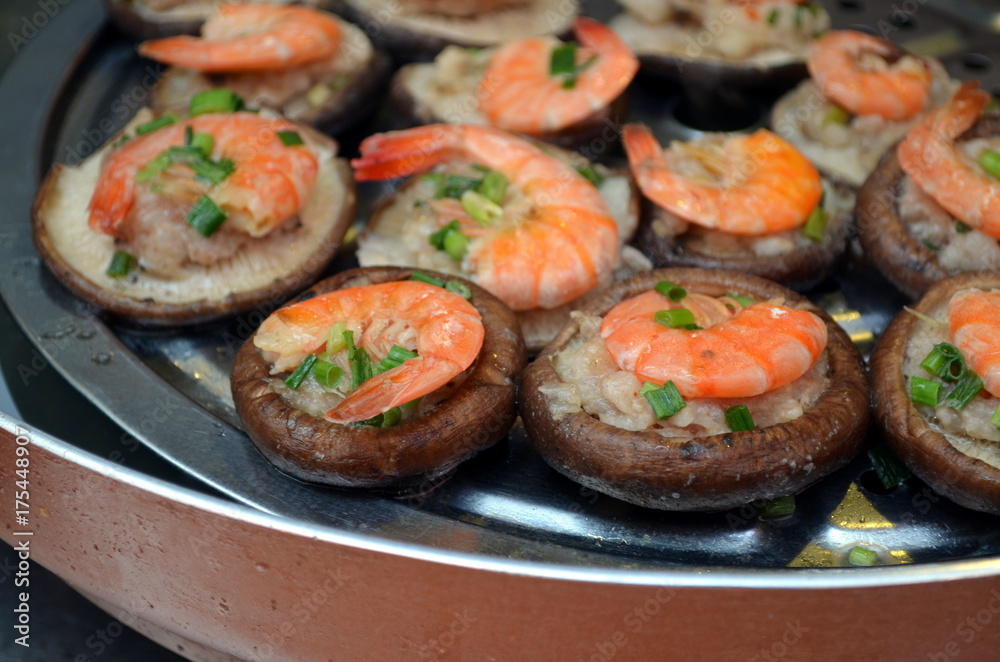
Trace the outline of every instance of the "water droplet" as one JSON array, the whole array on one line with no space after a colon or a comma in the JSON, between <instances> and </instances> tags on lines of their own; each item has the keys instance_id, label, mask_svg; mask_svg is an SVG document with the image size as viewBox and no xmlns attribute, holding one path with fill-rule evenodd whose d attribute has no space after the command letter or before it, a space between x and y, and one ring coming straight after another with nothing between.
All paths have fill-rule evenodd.
<instances>
[{"instance_id":1,"label":"water droplet","mask_svg":"<svg viewBox=\"0 0 1000 662\"><path fill-rule=\"evenodd\" d=\"M269 568L269 567L266 563L262 562L258 562L255 567L260 572L266 572Z\"/></svg>"},{"instance_id":2,"label":"water droplet","mask_svg":"<svg viewBox=\"0 0 1000 662\"><path fill-rule=\"evenodd\" d=\"M113 354L101 352L96 354L91 358L93 362L98 365L106 365L110 363L113 359Z\"/></svg>"},{"instance_id":3,"label":"water droplet","mask_svg":"<svg viewBox=\"0 0 1000 662\"><path fill-rule=\"evenodd\" d=\"M82 330L76 334L76 338L82 340L87 340L91 339L95 336L95 332L91 329Z\"/></svg>"}]
</instances>

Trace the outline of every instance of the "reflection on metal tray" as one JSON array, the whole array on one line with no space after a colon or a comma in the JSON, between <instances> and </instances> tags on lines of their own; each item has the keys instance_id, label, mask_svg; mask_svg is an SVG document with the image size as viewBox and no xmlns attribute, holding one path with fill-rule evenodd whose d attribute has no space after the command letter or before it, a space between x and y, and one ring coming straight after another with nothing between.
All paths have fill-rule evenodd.
<instances>
[{"instance_id":1,"label":"reflection on metal tray","mask_svg":"<svg viewBox=\"0 0 1000 662\"><path fill-rule=\"evenodd\" d=\"M0 142L13 155L0 164L12 185L8 205L17 212L4 217L0 286L13 315L59 370L79 389L133 435L184 470L238 500L276 514L398 540L453 550L566 564L612 567L703 566L761 568L844 565L847 550L860 543L880 551L882 564L926 562L1000 554L1000 534L995 518L967 511L941 499L915 478L888 495L876 488L866 455L799 494L792 518L762 521L753 506L716 514L671 514L637 508L580 487L546 467L517 428L505 441L460 468L450 480L404 494L375 494L319 488L283 476L259 455L240 430L229 393L228 373L237 348L263 318L252 314L210 327L176 332L152 332L107 325L49 275L33 252L26 216L37 181L53 161L75 162L93 152L143 103L158 70L137 58L131 45L103 27L95 39L72 45L82 57L64 84L58 80L60 68L38 71L36 99L54 95L49 117L0 127ZM942 54L954 75L988 77L984 86L995 92L1000 84L991 68L1000 53L984 49L993 42L921 5L916 15L875 9L875 3L843 0L830 6L838 26L864 26ZM846 260L833 279L808 294L840 321L865 351L904 301L871 267L855 256ZM677 86L637 84L632 117L653 124L680 126L662 111L678 104ZM14 117L27 117L25 100L3 99ZM79 0L90 7L91 27L99 26L97 0ZM363 188L367 205L384 189ZM351 258L343 256L333 270L349 265Z\"/></svg>"}]
</instances>

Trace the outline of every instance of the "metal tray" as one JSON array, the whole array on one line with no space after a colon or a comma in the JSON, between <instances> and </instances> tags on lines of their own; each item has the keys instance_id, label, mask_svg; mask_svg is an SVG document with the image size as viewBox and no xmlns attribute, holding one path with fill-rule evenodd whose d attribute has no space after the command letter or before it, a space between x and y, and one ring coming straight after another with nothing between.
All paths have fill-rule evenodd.
<instances>
[{"instance_id":1,"label":"metal tray","mask_svg":"<svg viewBox=\"0 0 1000 662\"><path fill-rule=\"evenodd\" d=\"M753 569L761 582L794 583L794 573L776 568L844 566L846 551L860 543L880 550L883 564L926 563L1000 555L999 520L952 505L914 478L889 495L876 488L866 455L798 495L795 515L784 520L762 521L753 506L716 514L673 514L640 509L580 487L546 467L517 429L506 440L460 468L449 480L399 495L327 489L301 483L278 472L256 450L241 431L229 396L228 374L235 352L263 316L253 313L217 326L169 332L151 332L110 325L66 290L43 268L32 246L28 221L34 192L51 163L82 159L109 138L142 104L158 69L135 56L133 47L105 24L98 0L78 0L63 9L14 64L0 85L0 109L9 120L0 126L0 182L6 211L0 219L0 293L16 320L53 367L133 437L191 475L240 502L295 521L404 544L411 543L478 556L577 567L630 570L675 568L712 570ZM914 44L951 51L944 60L955 76L989 75L985 88L1000 90L991 62L1000 63L1000 52L984 50L993 42L956 18L937 15L930 0L913 14L890 10L870 10L854 0L829 5L838 26L891 26L890 37L912 34ZM865 349L904 301L866 264L855 258L809 295L832 312ZM660 111L676 100L677 87L639 82L633 115L669 132L677 124ZM608 3L593 3L598 15L608 15ZM369 204L381 188L362 189Z\"/></svg>"}]
</instances>

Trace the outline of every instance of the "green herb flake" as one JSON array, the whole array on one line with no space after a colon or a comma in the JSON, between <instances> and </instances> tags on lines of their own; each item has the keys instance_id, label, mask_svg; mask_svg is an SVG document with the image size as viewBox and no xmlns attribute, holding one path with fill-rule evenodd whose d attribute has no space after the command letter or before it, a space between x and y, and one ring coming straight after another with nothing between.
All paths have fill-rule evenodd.
<instances>
[{"instance_id":1,"label":"green herb flake","mask_svg":"<svg viewBox=\"0 0 1000 662\"><path fill-rule=\"evenodd\" d=\"M288 147L292 147L305 145L305 142L297 131L290 130L283 131L276 131L276 134L283 144Z\"/></svg>"},{"instance_id":2,"label":"green herb flake","mask_svg":"<svg viewBox=\"0 0 1000 662\"><path fill-rule=\"evenodd\" d=\"M726 410L724 415L728 426L733 432L744 431L750 431L756 429L756 425L748 408L745 404L740 404L731 407Z\"/></svg>"},{"instance_id":3,"label":"green herb flake","mask_svg":"<svg viewBox=\"0 0 1000 662\"><path fill-rule=\"evenodd\" d=\"M695 317L691 310L684 308L675 308L677 309L662 310L655 313L654 320L661 325L671 328L684 328L695 324Z\"/></svg>"},{"instance_id":4,"label":"green herb flake","mask_svg":"<svg viewBox=\"0 0 1000 662\"><path fill-rule=\"evenodd\" d=\"M685 402L672 381L667 381L662 387L658 387L654 384L648 382L644 384L640 391L652 408L658 419L662 420L673 416L686 406Z\"/></svg>"},{"instance_id":5,"label":"green herb flake","mask_svg":"<svg viewBox=\"0 0 1000 662\"><path fill-rule=\"evenodd\" d=\"M771 500L755 502L758 518L762 520L770 520L779 519L791 516L795 510L796 504L794 495L787 495Z\"/></svg>"},{"instance_id":6,"label":"green herb flake","mask_svg":"<svg viewBox=\"0 0 1000 662\"><path fill-rule=\"evenodd\" d=\"M139 136L143 136L175 123L179 120L178 116L172 113L167 113L157 118L145 123L139 125L135 127L135 133Z\"/></svg>"},{"instance_id":7,"label":"green herb flake","mask_svg":"<svg viewBox=\"0 0 1000 662\"><path fill-rule=\"evenodd\" d=\"M286 386L296 391L308 375L316 362L318 358L315 354L311 354L306 357L285 381Z\"/></svg>"},{"instance_id":8,"label":"green herb flake","mask_svg":"<svg viewBox=\"0 0 1000 662\"><path fill-rule=\"evenodd\" d=\"M186 217L187 222L197 231L206 238L212 236L226 220L227 214L213 201L207 196L202 196Z\"/></svg>"},{"instance_id":9,"label":"green herb flake","mask_svg":"<svg viewBox=\"0 0 1000 662\"><path fill-rule=\"evenodd\" d=\"M119 250L115 252L106 271L106 275L112 278L118 279L123 278L133 271L137 265L136 258L127 252Z\"/></svg>"}]
</instances>

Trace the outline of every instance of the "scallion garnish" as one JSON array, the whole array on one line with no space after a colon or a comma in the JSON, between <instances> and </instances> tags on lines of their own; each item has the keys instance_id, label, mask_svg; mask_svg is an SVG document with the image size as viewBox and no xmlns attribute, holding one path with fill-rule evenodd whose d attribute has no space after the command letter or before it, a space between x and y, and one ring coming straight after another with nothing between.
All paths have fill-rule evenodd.
<instances>
[{"instance_id":1,"label":"scallion garnish","mask_svg":"<svg viewBox=\"0 0 1000 662\"><path fill-rule=\"evenodd\" d=\"M589 166L578 166L575 168L577 172L589 181L596 187L600 187L604 180L604 178L594 167L587 165Z\"/></svg>"},{"instance_id":2,"label":"scallion garnish","mask_svg":"<svg viewBox=\"0 0 1000 662\"><path fill-rule=\"evenodd\" d=\"M197 132L192 135L189 145L198 150L206 160L210 158L214 149L215 143L214 137L210 133Z\"/></svg>"},{"instance_id":3,"label":"scallion garnish","mask_svg":"<svg viewBox=\"0 0 1000 662\"><path fill-rule=\"evenodd\" d=\"M130 254L121 250L115 252L106 271L106 275L112 278L123 278L129 274L137 265L136 259Z\"/></svg>"},{"instance_id":4,"label":"scallion garnish","mask_svg":"<svg viewBox=\"0 0 1000 662\"><path fill-rule=\"evenodd\" d=\"M982 168L994 178L1000 179L1000 152L990 149L986 149L981 152L977 161Z\"/></svg>"},{"instance_id":5,"label":"scallion garnish","mask_svg":"<svg viewBox=\"0 0 1000 662\"><path fill-rule=\"evenodd\" d=\"M460 201L464 210L479 224L485 228L501 220L503 216L503 210L500 206L479 193L470 190L462 194Z\"/></svg>"},{"instance_id":6,"label":"scallion garnish","mask_svg":"<svg viewBox=\"0 0 1000 662\"><path fill-rule=\"evenodd\" d=\"M767 23L771 26L775 26L778 22L780 15L780 11L776 8L772 8L768 14L767 19Z\"/></svg>"},{"instance_id":7,"label":"scallion garnish","mask_svg":"<svg viewBox=\"0 0 1000 662\"><path fill-rule=\"evenodd\" d=\"M855 546L850 551L848 555L848 563L853 566L872 566L876 564L878 560L878 553L863 547Z\"/></svg>"},{"instance_id":8,"label":"scallion garnish","mask_svg":"<svg viewBox=\"0 0 1000 662\"><path fill-rule=\"evenodd\" d=\"M315 354L311 354L306 357L285 381L286 386L296 391L308 375L313 367L317 363L318 358Z\"/></svg>"},{"instance_id":9,"label":"scallion garnish","mask_svg":"<svg viewBox=\"0 0 1000 662\"><path fill-rule=\"evenodd\" d=\"M397 367L409 359L416 358L418 354L398 345L393 345L388 354L378 365L375 369L375 374L379 374Z\"/></svg>"},{"instance_id":10,"label":"scallion garnish","mask_svg":"<svg viewBox=\"0 0 1000 662\"><path fill-rule=\"evenodd\" d=\"M344 375L343 371L337 366L327 361L321 360L317 360L312 367L311 371L314 378L322 387L328 390L333 390L337 388Z\"/></svg>"},{"instance_id":11,"label":"scallion garnish","mask_svg":"<svg viewBox=\"0 0 1000 662\"><path fill-rule=\"evenodd\" d=\"M435 187L435 199L451 198L460 199L465 192L475 190L480 184L482 180L465 177L457 175L441 173L430 173L423 176L422 180L434 183Z\"/></svg>"},{"instance_id":12,"label":"scallion garnish","mask_svg":"<svg viewBox=\"0 0 1000 662\"><path fill-rule=\"evenodd\" d=\"M194 117L205 114L214 113L231 113L244 109L244 100L231 90L223 88L218 88L200 92L192 97L189 107L189 116Z\"/></svg>"},{"instance_id":13,"label":"scallion garnish","mask_svg":"<svg viewBox=\"0 0 1000 662\"><path fill-rule=\"evenodd\" d=\"M836 105L830 105L824 112L822 120L822 125L828 125L832 124L845 125L851 120L852 115L845 109Z\"/></svg>"},{"instance_id":14,"label":"scallion garnish","mask_svg":"<svg viewBox=\"0 0 1000 662\"><path fill-rule=\"evenodd\" d=\"M471 300L472 296L472 291L466 284L458 281L451 280L445 283L445 289L462 297L467 300Z\"/></svg>"},{"instance_id":15,"label":"scallion garnish","mask_svg":"<svg viewBox=\"0 0 1000 662\"><path fill-rule=\"evenodd\" d=\"M999 429L1000 429L1000 406L998 406L992 416L990 420L993 425Z\"/></svg>"},{"instance_id":16,"label":"scallion garnish","mask_svg":"<svg viewBox=\"0 0 1000 662\"><path fill-rule=\"evenodd\" d=\"M136 174L135 178L136 182L141 183L149 182L157 177L164 171L171 166L173 162L168 154L162 153L160 156L150 161L140 170Z\"/></svg>"},{"instance_id":17,"label":"scallion garnish","mask_svg":"<svg viewBox=\"0 0 1000 662\"><path fill-rule=\"evenodd\" d=\"M439 230L431 234L428 238L430 244L439 250L447 252L449 256L456 260L461 261L465 254L469 241L468 237L460 230L459 221L453 220L444 226Z\"/></svg>"},{"instance_id":18,"label":"scallion garnish","mask_svg":"<svg viewBox=\"0 0 1000 662\"><path fill-rule=\"evenodd\" d=\"M919 365L925 370L947 382L959 381L967 371L961 352L954 346L948 343L938 343Z\"/></svg>"},{"instance_id":19,"label":"scallion garnish","mask_svg":"<svg viewBox=\"0 0 1000 662\"><path fill-rule=\"evenodd\" d=\"M195 178L203 182L218 185L230 176L235 170L235 164L233 160L223 158L218 161L200 160L187 164L197 173Z\"/></svg>"},{"instance_id":20,"label":"scallion garnish","mask_svg":"<svg viewBox=\"0 0 1000 662\"><path fill-rule=\"evenodd\" d=\"M687 295L687 291L682 287L674 283L667 281L660 281L655 285L655 290L672 301L677 302L683 300Z\"/></svg>"},{"instance_id":21,"label":"scallion garnish","mask_svg":"<svg viewBox=\"0 0 1000 662\"><path fill-rule=\"evenodd\" d=\"M146 135L157 130L173 124L179 120L178 116L172 113L168 113L157 118L142 124L135 127L135 131L138 136Z\"/></svg>"},{"instance_id":22,"label":"scallion garnish","mask_svg":"<svg viewBox=\"0 0 1000 662\"><path fill-rule=\"evenodd\" d=\"M684 308L676 308L678 309L662 310L654 314L654 320L661 325L672 328L686 328L695 324L695 317L691 310Z\"/></svg>"},{"instance_id":23,"label":"scallion garnish","mask_svg":"<svg viewBox=\"0 0 1000 662\"><path fill-rule=\"evenodd\" d=\"M739 404L731 407L726 410L724 414L727 424L732 431L748 431L756 429L755 423L747 406L743 404Z\"/></svg>"},{"instance_id":24,"label":"scallion garnish","mask_svg":"<svg viewBox=\"0 0 1000 662\"><path fill-rule=\"evenodd\" d=\"M960 234L964 234L968 233L972 231L972 227L960 220L955 220L955 229L956 233Z\"/></svg>"},{"instance_id":25,"label":"scallion garnish","mask_svg":"<svg viewBox=\"0 0 1000 662\"><path fill-rule=\"evenodd\" d=\"M328 355L334 355L342 351L349 346L345 338L346 326L345 322L338 322L329 328L325 350Z\"/></svg>"},{"instance_id":26,"label":"scallion garnish","mask_svg":"<svg viewBox=\"0 0 1000 662\"><path fill-rule=\"evenodd\" d=\"M648 382L644 384L640 391L652 408L659 421L673 416L686 406L685 402L672 381L667 381L662 388Z\"/></svg>"},{"instance_id":27,"label":"scallion garnish","mask_svg":"<svg viewBox=\"0 0 1000 662\"><path fill-rule=\"evenodd\" d=\"M597 55L579 65L576 64L578 44L574 42L566 42L553 49L550 58L550 75L562 78L562 88L567 89L575 88L579 74L595 62Z\"/></svg>"},{"instance_id":28,"label":"scallion garnish","mask_svg":"<svg viewBox=\"0 0 1000 662\"><path fill-rule=\"evenodd\" d=\"M727 293L725 296L736 301L744 308L746 308L755 303L754 299L750 297L733 293Z\"/></svg>"},{"instance_id":29,"label":"scallion garnish","mask_svg":"<svg viewBox=\"0 0 1000 662\"><path fill-rule=\"evenodd\" d=\"M956 385L946 397L944 402L950 407L957 410L964 410L971 400L981 392L984 386L980 377L971 370L966 370L963 376Z\"/></svg>"},{"instance_id":30,"label":"scallion garnish","mask_svg":"<svg viewBox=\"0 0 1000 662\"><path fill-rule=\"evenodd\" d=\"M444 287L446 282L415 270L411 275L410 280L427 283L439 287Z\"/></svg>"},{"instance_id":31,"label":"scallion garnish","mask_svg":"<svg viewBox=\"0 0 1000 662\"><path fill-rule=\"evenodd\" d=\"M401 412L399 407L395 407L370 419L354 423L355 427L368 427L383 428L392 427L398 424L401 419Z\"/></svg>"},{"instance_id":32,"label":"scallion garnish","mask_svg":"<svg viewBox=\"0 0 1000 662\"><path fill-rule=\"evenodd\" d=\"M186 219L189 224L204 237L210 237L215 233L227 218L227 214L213 201L206 194L195 204L191 211L187 214Z\"/></svg>"},{"instance_id":33,"label":"scallion garnish","mask_svg":"<svg viewBox=\"0 0 1000 662\"><path fill-rule=\"evenodd\" d=\"M477 189L480 194L488 200L497 205L501 205L504 199L509 183L507 178L501 172L490 170L485 173L483 178Z\"/></svg>"},{"instance_id":34,"label":"scallion garnish","mask_svg":"<svg viewBox=\"0 0 1000 662\"><path fill-rule=\"evenodd\" d=\"M367 351L362 348L355 346L353 338L353 331L348 330L344 332L344 338L347 345L348 357L351 365L352 375L352 391L356 389L365 382L372 378L373 373L370 356Z\"/></svg>"},{"instance_id":35,"label":"scallion garnish","mask_svg":"<svg viewBox=\"0 0 1000 662\"><path fill-rule=\"evenodd\" d=\"M938 382L917 377L910 377L910 397L911 401L917 404L921 404L936 407L939 401L940 385Z\"/></svg>"},{"instance_id":36,"label":"scallion garnish","mask_svg":"<svg viewBox=\"0 0 1000 662\"><path fill-rule=\"evenodd\" d=\"M829 217L828 212L819 205L811 213L803 227L803 233L805 237L814 242L820 242L824 238Z\"/></svg>"},{"instance_id":37,"label":"scallion garnish","mask_svg":"<svg viewBox=\"0 0 1000 662\"><path fill-rule=\"evenodd\" d=\"M771 500L758 502L755 504L759 519L766 520L777 519L790 516L795 512L795 499L794 495L787 495Z\"/></svg>"},{"instance_id":38,"label":"scallion garnish","mask_svg":"<svg viewBox=\"0 0 1000 662\"><path fill-rule=\"evenodd\" d=\"M301 146L305 144L305 143L298 132L291 130L287 130L283 131L276 131L276 134L283 144L288 147Z\"/></svg>"},{"instance_id":39,"label":"scallion garnish","mask_svg":"<svg viewBox=\"0 0 1000 662\"><path fill-rule=\"evenodd\" d=\"M911 473L895 457L886 446L879 446L869 450L868 455L871 461L873 468L878 476L881 483L886 490L892 490L911 477Z\"/></svg>"},{"instance_id":40,"label":"scallion garnish","mask_svg":"<svg viewBox=\"0 0 1000 662\"><path fill-rule=\"evenodd\" d=\"M439 250L444 250L444 245L445 237L449 232L459 229L459 223L457 220L453 220L435 232L428 236L428 241L432 246Z\"/></svg>"}]
</instances>

